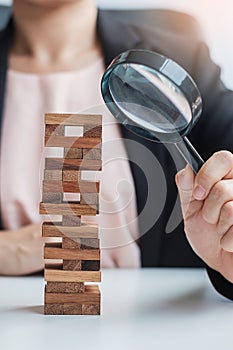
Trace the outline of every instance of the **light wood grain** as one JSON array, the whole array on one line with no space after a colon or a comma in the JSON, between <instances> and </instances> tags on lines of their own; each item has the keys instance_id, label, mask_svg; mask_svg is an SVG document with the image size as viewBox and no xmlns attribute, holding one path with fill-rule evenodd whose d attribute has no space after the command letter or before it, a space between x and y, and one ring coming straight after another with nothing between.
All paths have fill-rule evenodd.
<instances>
[{"instance_id":1,"label":"light wood grain","mask_svg":"<svg viewBox=\"0 0 233 350\"><path fill-rule=\"evenodd\" d=\"M48 282L46 286L46 292L49 293L83 293L85 290L85 284L82 282Z\"/></svg>"},{"instance_id":2,"label":"light wood grain","mask_svg":"<svg viewBox=\"0 0 233 350\"><path fill-rule=\"evenodd\" d=\"M41 202L40 205L40 214L47 215L76 215L81 216L79 215L91 216L95 216L97 213L97 209L95 205L91 205L91 206L83 204L75 203L76 202L57 203L58 204L50 203L45 203Z\"/></svg>"},{"instance_id":3,"label":"light wood grain","mask_svg":"<svg viewBox=\"0 0 233 350\"><path fill-rule=\"evenodd\" d=\"M47 293L46 288L45 289L45 302L46 304L67 303L77 303L90 305L91 304L96 304L100 303L100 292L98 286L92 285L94 286L86 286L85 292L83 293L76 293L78 294L71 293Z\"/></svg>"},{"instance_id":4,"label":"light wood grain","mask_svg":"<svg viewBox=\"0 0 233 350\"><path fill-rule=\"evenodd\" d=\"M60 222L54 222L56 223L48 222L44 222L42 226L42 236L45 237L53 237L84 238L98 238L98 225L82 225L78 227L68 226L62 226Z\"/></svg>"},{"instance_id":5,"label":"light wood grain","mask_svg":"<svg viewBox=\"0 0 233 350\"><path fill-rule=\"evenodd\" d=\"M91 149L83 149L83 159L88 159L97 160L101 160L102 156L102 151L101 149L93 148Z\"/></svg>"},{"instance_id":6,"label":"light wood grain","mask_svg":"<svg viewBox=\"0 0 233 350\"><path fill-rule=\"evenodd\" d=\"M44 258L47 259L55 259L76 260L100 260L100 250L98 249L68 249L62 248L62 243L46 243L44 249Z\"/></svg>"},{"instance_id":7,"label":"light wood grain","mask_svg":"<svg viewBox=\"0 0 233 350\"><path fill-rule=\"evenodd\" d=\"M76 170L63 170L62 173L62 181L70 181L74 182L77 181L81 181L81 172Z\"/></svg>"},{"instance_id":8,"label":"light wood grain","mask_svg":"<svg viewBox=\"0 0 233 350\"><path fill-rule=\"evenodd\" d=\"M45 170L44 173L44 180L50 181L54 180L58 181L62 181L62 170Z\"/></svg>"},{"instance_id":9,"label":"light wood grain","mask_svg":"<svg viewBox=\"0 0 233 350\"><path fill-rule=\"evenodd\" d=\"M74 159L64 158L66 159L60 158L45 158L45 169L48 170L66 170L70 171L75 170L91 170L98 171L102 169L102 161L100 160L80 159Z\"/></svg>"},{"instance_id":10,"label":"light wood grain","mask_svg":"<svg viewBox=\"0 0 233 350\"><path fill-rule=\"evenodd\" d=\"M69 126L74 126L93 125L101 125L102 123L102 115L96 114L66 114L50 113L46 113L45 116L45 124L61 124Z\"/></svg>"},{"instance_id":11,"label":"light wood grain","mask_svg":"<svg viewBox=\"0 0 233 350\"><path fill-rule=\"evenodd\" d=\"M81 216L73 215L63 215L62 220L62 224L63 226L67 226L74 227L81 226Z\"/></svg>"},{"instance_id":12,"label":"light wood grain","mask_svg":"<svg viewBox=\"0 0 233 350\"><path fill-rule=\"evenodd\" d=\"M55 263L53 267L50 266L48 269L47 264L44 271L44 276L46 281L51 282L101 282L101 272L99 271L64 271L60 266L56 268L56 267Z\"/></svg>"},{"instance_id":13,"label":"light wood grain","mask_svg":"<svg viewBox=\"0 0 233 350\"><path fill-rule=\"evenodd\" d=\"M83 157L83 150L80 148L65 148L64 151L64 158L69 158L74 159L72 158L82 159Z\"/></svg>"},{"instance_id":14,"label":"light wood grain","mask_svg":"<svg viewBox=\"0 0 233 350\"><path fill-rule=\"evenodd\" d=\"M102 139L100 138L77 137L63 136L45 136L45 146L50 147L55 147L76 148L83 148L88 149L97 148L101 148L102 144Z\"/></svg>"},{"instance_id":15,"label":"light wood grain","mask_svg":"<svg viewBox=\"0 0 233 350\"><path fill-rule=\"evenodd\" d=\"M42 198L43 203L62 203L63 199L63 193L58 193L54 191L55 192L49 192L43 193ZM86 204L88 203L83 203L82 201L82 204Z\"/></svg>"},{"instance_id":16,"label":"light wood grain","mask_svg":"<svg viewBox=\"0 0 233 350\"><path fill-rule=\"evenodd\" d=\"M43 181L43 192L54 192L79 193L91 193L95 194L99 192L99 182L89 181L85 181L81 180L77 182L73 181ZM89 203L94 204L94 201Z\"/></svg>"}]
</instances>

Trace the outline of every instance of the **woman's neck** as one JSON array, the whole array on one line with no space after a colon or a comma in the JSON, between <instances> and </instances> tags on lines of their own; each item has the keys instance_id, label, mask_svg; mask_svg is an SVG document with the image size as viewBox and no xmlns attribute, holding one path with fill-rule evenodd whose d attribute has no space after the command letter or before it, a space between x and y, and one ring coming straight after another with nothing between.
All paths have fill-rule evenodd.
<instances>
[{"instance_id":1,"label":"woman's neck","mask_svg":"<svg viewBox=\"0 0 233 350\"><path fill-rule=\"evenodd\" d=\"M17 70L38 73L45 73L53 71L76 69L94 60L95 56L99 53L99 47L96 34L96 25L97 11L94 0L86 0L68 1L62 5L51 7L47 5L42 6L15 0L13 8L13 13L15 25L15 36L11 50L10 67Z\"/></svg>"}]
</instances>

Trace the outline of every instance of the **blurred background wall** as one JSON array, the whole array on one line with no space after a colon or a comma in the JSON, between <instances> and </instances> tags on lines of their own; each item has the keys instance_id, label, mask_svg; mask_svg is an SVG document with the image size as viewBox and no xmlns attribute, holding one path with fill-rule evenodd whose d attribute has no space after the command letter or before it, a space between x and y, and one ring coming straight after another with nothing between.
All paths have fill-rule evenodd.
<instances>
[{"instance_id":1,"label":"blurred background wall","mask_svg":"<svg viewBox=\"0 0 233 350\"><path fill-rule=\"evenodd\" d=\"M222 79L228 87L233 89L233 0L97 0L100 7L108 9L112 8L119 9L161 8L172 9L188 13L197 18L200 23L207 42L210 48L212 58L222 67ZM12 0L0 0L0 4L10 4Z\"/></svg>"}]
</instances>

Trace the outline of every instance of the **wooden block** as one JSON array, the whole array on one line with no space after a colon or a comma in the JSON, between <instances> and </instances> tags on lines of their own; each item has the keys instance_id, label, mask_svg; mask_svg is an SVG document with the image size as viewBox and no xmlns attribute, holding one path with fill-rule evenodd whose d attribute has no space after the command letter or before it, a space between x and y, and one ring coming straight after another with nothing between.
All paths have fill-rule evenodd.
<instances>
[{"instance_id":1,"label":"wooden block","mask_svg":"<svg viewBox=\"0 0 233 350\"><path fill-rule=\"evenodd\" d=\"M50 181L53 180L62 181L62 170L45 170L44 173L44 180Z\"/></svg>"},{"instance_id":2,"label":"wooden block","mask_svg":"<svg viewBox=\"0 0 233 350\"><path fill-rule=\"evenodd\" d=\"M91 304L98 304L100 301L100 292L98 286L92 285L87 285L84 293L76 293L78 294L70 293L47 293L45 288L45 302L46 304L77 303L90 305Z\"/></svg>"},{"instance_id":3,"label":"wooden block","mask_svg":"<svg viewBox=\"0 0 233 350\"><path fill-rule=\"evenodd\" d=\"M50 203L45 203L41 202L40 205L40 214L51 215L49 214L60 215L75 215L79 216L83 215L88 216L95 216L97 213L97 207L94 205L88 206L90 205L81 204L73 202L65 202L56 204Z\"/></svg>"},{"instance_id":4,"label":"wooden block","mask_svg":"<svg viewBox=\"0 0 233 350\"><path fill-rule=\"evenodd\" d=\"M49 293L83 293L85 290L85 286L83 282L47 282L46 288L46 292Z\"/></svg>"},{"instance_id":5,"label":"wooden block","mask_svg":"<svg viewBox=\"0 0 233 350\"><path fill-rule=\"evenodd\" d=\"M63 304L45 304L44 307L44 314L47 315L63 315Z\"/></svg>"},{"instance_id":6,"label":"wooden block","mask_svg":"<svg viewBox=\"0 0 233 350\"><path fill-rule=\"evenodd\" d=\"M82 224L82 225L78 227L72 226L62 226L62 222L44 222L42 226L42 237L58 237L79 238L98 238L98 225L88 225Z\"/></svg>"},{"instance_id":7,"label":"wooden block","mask_svg":"<svg viewBox=\"0 0 233 350\"><path fill-rule=\"evenodd\" d=\"M63 193L49 192L43 192L42 199L43 202L46 203L62 203L63 199Z\"/></svg>"},{"instance_id":8,"label":"wooden block","mask_svg":"<svg viewBox=\"0 0 233 350\"><path fill-rule=\"evenodd\" d=\"M71 238L63 237L62 240L62 248L65 249L81 249L81 243L79 238Z\"/></svg>"},{"instance_id":9,"label":"wooden block","mask_svg":"<svg viewBox=\"0 0 233 350\"><path fill-rule=\"evenodd\" d=\"M52 242L54 243L45 243L44 250L44 258L47 259L56 259L75 260L100 260L100 250L98 249L63 249L62 247L62 243L56 243Z\"/></svg>"},{"instance_id":10,"label":"wooden block","mask_svg":"<svg viewBox=\"0 0 233 350\"><path fill-rule=\"evenodd\" d=\"M83 304L82 307L82 315L100 315L100 303L96 304L89 304L91 305Z\"/></svg>"},{"instance_id":11,"label":"wooden block","mask_svg":"<svg viewBox=\"0 0 233 350\"><path fill-rule=\"evenodd\" d=\"M52 124L50 125L46 125L45 130L45 136L52 136L50 135L57 136L64 136L65 134L65 126L63 125L56 124Z\"/></svg>"},{"instance_id":12,"label":"wooden block","mask_svg":"<svg viewBox=\"0 0 233 350\"><path fill-rule=\"evenodd\" d=\"M101 160L81 159L72 159L64 158L66 159L60 158L45 158L45 169L48 170L70 170L68 171L75 170L89 170L100 171L102 168L102 164Z\"/></svg>"},{"instance_id":13,"label":"wooden block","mask_svg":"<svg viewBox=\"0 0 233 350\"><path fill-rule=\"evenodd\" d=\"M84 136L86 137L101 138L102 136L102 127L101 125L97 126L91 125L84 125Z\"/></svg>"},{"instance_id":14,"label":"wooden block","mask_svg":"<svg viewBox=\"0 0 233 350\"><path fill-rule=\"evenodd\" d=\"M62 225L64 226L68 226L73 227L73 226L78 227L76 226L81 226L81 216L67 215L63 215L62 221Z\"/></svg>"},{"instance_id":15,"label":"wooden block","mask_svg":"<svg viewBox=\"0 0 233 350\"><path fill-rule=\"evenodd\" d=\"M86 304L87 305L98 303L100 302L100 295L96 293L89 294L85 293L81 293L77 294L71 293L73 294L64 293L58 294L60 293L45 293L45 304L49 304L74 303Z\"/></svg>"},{"instance_id":16,"label":"wooden block","mask_svg":"<svg viewBox=\"0 0 233 350\"><path fill-rule=\"evenodd\" d=\"M102 115L94 114L66 114L50 113L46 113L45 116L45 124L61 124L69 126L74 126L93 125L102 125Z\"/></svg>"},{"instance_id":17,"label":"wooden block","mask_svg":"<svg viewBox=\"0 0 233 350\"><path fill-rule=\"evenodd\" d=\"M64 151L64 158L73 158L82 159L83 157L83 150L78 148L65 148Z\"/></svg>"},{"instance_id":18,"label":"wooden block","mask_svg":"<svg viewBox=\"0 0 233 350\"><path fill-rule=\"evenodd\" d=\"M84 159L101 160L102 156L102 152L101 149L93 148L91 149L83 149L83 159Z\"/></svg>"},{"instance_id":19,"label":"wooden block","mask_svg":"<svg viewBox=\"0 0 233 350\"><path fill-rule=\"evenodd\" d=\"M51 265L51 263L49 266L45 265L44 276L46 281L49 282L100 282L101 280L101 271L66 271L62 270L62 266L59 265L61 264L55 264Z\"/></svg>"},{"instance_id":20,"label":"wooden block","mask_svg":"<svg viewBox=\"0 0 233 350\"><path fill-rule=\"evenodd\" d=\"M54 147L75 148L80 148L91 149L95 147L96 148L101 148L102 144L102 142L101 138L94 138L82 137L62 136L45 136L45 146L50 147Z\"/></svg>"},{"instance_id":21,"label":"wooden block","mask_svg":"<svg viewBox=\"0 0 233 350\"><path fill-rule=\"evenodd\" d=\"M87 238L82 238L80 239L81 249L99 249L99 239Z\"/></svg>"},{"instance_id":22,"label":"wooden block","mask_svg":"<svg viewBox=\"0 0 233 350\"><path fill-rule=\"evenodd\" d=\"M98 260L93 260L87 261L89 260L84 261L84 259L81 264L81 270L86 271L99 271L100 269L100 261Z\"/></svg>"},{"instance_id":23,"label":"wooden block","mask_svg":"<svg viewBox=\"0 0 233 350\"><path fill-rule=\"evenodd\" d=\"M97 193L82 193L80 197L80 204L84 204L93 205L93 204L98 206L99 202L99 194Z\"/></svg>"},{"instance_id":24,"label":"wooden block","mask_svg":"<svg viewBox=\"0 0 233 350\"><path fill-rule=\"evenodd\" d=\"M67 182L65 181L70 181L74 182L81 181L81 172L76 170L63 170L62 173L62 181Z\"/></svg>"},{"instance_id":25,"label":"wooden block","mask_svg":"<svg viewBox=\"0 0 233 350\"><path fill-rule=\"evenodd\" d=\"M65 303L64 306L64 315L82 315L82 304L70 303Z\"/></svg>"},{"instance_id":26,"label":"wooden block","mask_svg":"<svg viewBox=\"0 0 233 350\"><path fill-rule=\"evenodd\" d=\"M57 192L76 193L85 193L85 198L90 198L91 201L95 201L97 205L97 195L95 198L94 194L95 196L99 190L99 182L89 181L84 181L80 180L79 182L67 181L56 181L52 180L54 181L43 181L43 192L54 192L59 193ZM87 193L91 193L93 195L88 196ZM90 203L93 204L95 203Z\"/></svg>"},{"instance_id":27,"label":"wooden block","mask_svg":"<svg viewBox=\"0 0 233 350\"><path fill-rule=\"evenodd\" d=\"M82 270L82 261L80 260L63 260L63 270L80 271Z\"/></svg>"}]
</instances>

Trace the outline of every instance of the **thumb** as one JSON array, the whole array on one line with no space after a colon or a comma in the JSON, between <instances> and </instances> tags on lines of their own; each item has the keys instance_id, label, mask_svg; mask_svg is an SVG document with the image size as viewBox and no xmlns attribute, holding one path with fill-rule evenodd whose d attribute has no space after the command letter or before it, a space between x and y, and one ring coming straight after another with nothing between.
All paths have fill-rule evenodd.
<instances>
[{"instance_id":1,"label":"thumb","mask_svg":"<svg viewBox=\"0 0 233 350\"><path fill-rule=\"evenodd\" d=\"M180 197L181 205L183 216L185 219L186 215L186 214L191 202L194 199L192 195L193 191L195 174L194 176L194 174L190 167L187 165L185 169L182 170L176 174L176 185L177 185Z\"/></svg>"}]
</instances>

